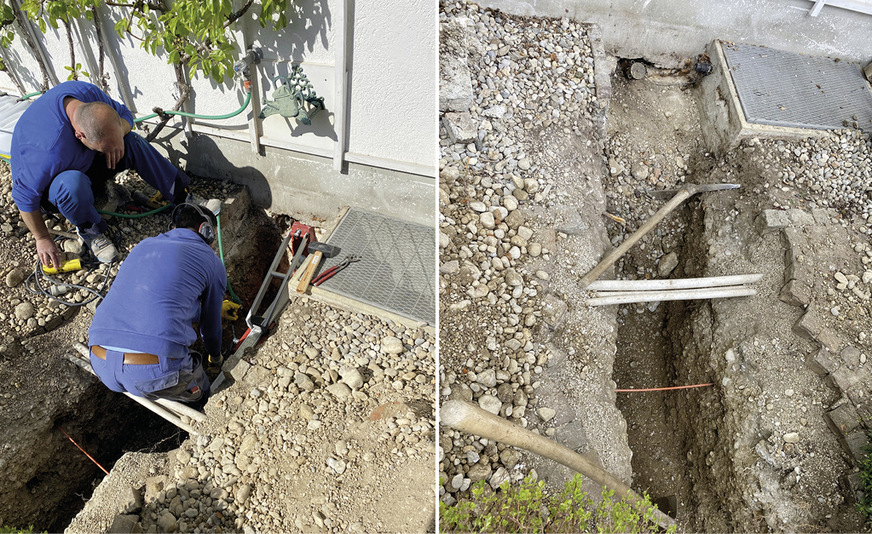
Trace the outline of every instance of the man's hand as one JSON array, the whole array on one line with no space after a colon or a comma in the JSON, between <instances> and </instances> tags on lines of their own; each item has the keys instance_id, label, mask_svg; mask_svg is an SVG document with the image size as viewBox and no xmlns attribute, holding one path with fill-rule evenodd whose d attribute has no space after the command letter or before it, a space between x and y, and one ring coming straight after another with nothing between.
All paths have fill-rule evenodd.
<instances>
[{"instance_id":1,"label":"man's hand","mask_svg":"<svg viewBox=\"0 0 872 534\"><path fill-rule=\"evenodd\" d=\"M238 316L237 312L242 306L233 302L228 300L224 300L222 304L222 318L225 320L234 321L238 320Z\"/></svg>"},{"instance_id":2,"label":"man's hand","mask_svg":"<svg viewBox=\"0 0 872 534\"><path fill-rule=\"evenodd\" d=\"M42 265L59 269L61 265L61 257L60 252L55 243L54 240L49 237L45 237L36 240L36 245L37 253Z\"/></svg>"},{"instance_id":3,"label":"man's hand","mask_svg":"<svg viewBox=\"0 0 872 534\"><path fill-rule=\"evenodd\" d=\"M36 241L37 254L42 265L56 268L60 268L61 262L61 256L60 252L49 233L40 210L30 212L19 212L22 219Z\"/></svg>"},{"instance_id":4,"label":"man's hand","mask_svg":"<svg viewBox=\"0 0 872 534\"><path fill-rule=\"evenodd\" d=\"M106 161L106 165L108 169L115 169L115 165L121 160L124 154L123 147L122 149L115 151L105 153Z\"/></svg>"},{"instance_id":5,"label":"man's hand","mask_svg":"<svg viewBox=\"0 0 872 534\"><path fill-rule=\"evenodd\" d=\"M222 370L224 360L223 356L219 354L216 356L209 354L206 358L206 362L205 369L206 373L210 380L214 380L218 376Z\"/></svg>"}]
</instances>

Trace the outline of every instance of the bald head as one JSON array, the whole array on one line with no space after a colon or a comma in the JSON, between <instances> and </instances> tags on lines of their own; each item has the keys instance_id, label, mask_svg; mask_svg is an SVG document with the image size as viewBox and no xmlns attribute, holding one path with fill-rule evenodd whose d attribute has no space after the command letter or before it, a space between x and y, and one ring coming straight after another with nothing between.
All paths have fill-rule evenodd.
<instances>
[{"instance_id":1,"label":"bald head","mask_svg":"<svg viewBox=\"0 0 872 534\"><path fill-rule=\"evenodd\" d=\"M124 137L120 122L122 120L114 108L102 102L86 102L77 107L74 122L86 139L95 144L101 144L110 138Z\"/></svg>"},{"instance_id":2,"label":"bald head","mask_svg":"<svg viewBox=\"0 0 872 534\"><path fill-rule=\"evenodd\" d=\"M101 102L82 102L68 97L69 101L65 100L65 106L69 106L68 112L76 137L87 147L105 155L107 168L114 169L116 164L124 155L124 137L129 130L127 121L121 118L112 106Z\"/></svg>"}]
</instances>

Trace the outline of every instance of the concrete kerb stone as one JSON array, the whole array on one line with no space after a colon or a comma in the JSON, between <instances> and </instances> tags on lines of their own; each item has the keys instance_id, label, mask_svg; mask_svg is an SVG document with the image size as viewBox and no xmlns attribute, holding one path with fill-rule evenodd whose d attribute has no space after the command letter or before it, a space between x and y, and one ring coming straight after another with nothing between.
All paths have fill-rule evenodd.
<instances>
[{"instance_id":1,"label":"concrete kerb stone","mask_svg":"<svg viewBox=\"0 0 872 534\"><path fill-rule=\"evenodd\" d=\"M824 419L835 434L847 435L857 429L860 425L860 418L858 412L850 402L844 402L824 413Z\"/></svg>"},{"instance_id":2,"label":"concrete kerb stone","mask_svg":"<svg viewBox=\"0 0 872 534\"><path fill-rule=\"evenodd\" d=\"M831 351L836 352L840 351L844 343L840 337L825 326L819 315L817 309L813 307L809 307L806 312L795 324L793 328L794 332L804 338L817 342Z\"/></svg>"},{"instance_id":3,"label":"concrete kerb stone","mask_svg":"<svg viewBox=\"0 0 872 534\"><path fill-rule=\"evenodd\" d=\"M806 360L807 366L821 377L825 377L839 368L841 363L837 354L823 347L821 347L817 352Z\"/></svg>"}]
</instances>

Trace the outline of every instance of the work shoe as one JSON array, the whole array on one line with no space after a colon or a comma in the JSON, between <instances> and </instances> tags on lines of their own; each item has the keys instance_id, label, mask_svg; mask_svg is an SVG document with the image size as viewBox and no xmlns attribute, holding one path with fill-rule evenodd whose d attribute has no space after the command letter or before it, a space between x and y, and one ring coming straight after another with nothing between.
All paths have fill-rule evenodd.
<instances>
[{"instance_id":1,"label":"work shoe","mask_svg":"<svg viewBox=\"0 0 872 534\"><path fill-rule=\"evenodd\" d=\"M99 233L94 227L87 229L76 228L78 235L85 245L89 248L91 252L100 262L107 263L114 261L117 255L117 249L107 237L104 233Z\"/></svg>"}]
</instances>

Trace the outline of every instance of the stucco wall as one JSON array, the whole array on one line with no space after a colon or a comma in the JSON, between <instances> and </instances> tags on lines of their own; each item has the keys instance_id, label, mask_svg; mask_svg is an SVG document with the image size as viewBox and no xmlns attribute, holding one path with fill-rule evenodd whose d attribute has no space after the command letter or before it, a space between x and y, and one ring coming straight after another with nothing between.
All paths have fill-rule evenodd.
<instances>
[{"instance_id":1,"label":"stucco wall","mask_svg":"<svg viewBox=\"0 0 872 534\"><path fill-rule=\"evenodd\" d=\"M703 51L708 43L715 39L767 46L786 51L818 55L827 55L865 63L872 60L872 49L869 45L872 28L872 16L826 5L817 17L808 16L814 2L803 0L613 0L606 2L599 0L484 0L481 5L514 14L559 17L567 16L579 21L596 23L601 27L606 51L627 58L642 58L667 66L677 66L684 58L694 58Z\"/></svg>"},{"instance_id":2,"label":"stucco wall","mask_svg":"<svg viewBox=\"0 0 872 534\"><path fill-rule=\"evenodd\" d=\"M262 29L251 12L232 26L241 51L253 45L261 49L264 59L255 67L252 104L245 112L230 119L185 121L174 117L169 124L180 131L158 139L192 173L234 177L233 169L256 168L263 179L254 181L269 190L254 192L256 198L268 199L271 209L290 213L300 205L291 199L306 197L310 214L327 217L337 205L355 205L433 225L437 144L436 113L436 4L430 0L388 0L384 2L354 2L350 0L302 0L293 3L289 26L280 32ZM138 117L151 113L154 106L172 110L177 95L175 71L164 59L145 53L134 38L118 39L110 10L103 7L103 35L119 59L117 71L107 56L105 66L111 96L126 103ZM326 110L319 112L308 126L279 115L253 120L266 101L273 99L275 77L289 74L293 64L300 64L318 96L324 98ZM227 80L221 85L199 76L189 81L193 94L183 110L203 115L222 115L238 109L246 97L240 80ZM43 78L31 51L18 35L6 57L28 93L39 89ZM66 31L49 29L41 39L51 68L60 82L68 78L70 57ZM84 21L75 26L75 58L91 76L90 82L98 84L96 63L97 39L92 22ZM13 94L22 93L7 73L0 73L0 89ZM196 154L203 146L222 147L231 152L223 156ZM347 90L343 95L337 67L345 60L348 74ZM213 137L212 143L192 142L191 133ZM306 194L294 195L293 189L298 182ZM341 110L345 115L346 134L342 137ZM338 153L346 164L336 171ZM340 140L345 141L344 150L336 148ZM409 194L421 195L409 203Z\"/></svg>"}]
</instances>

